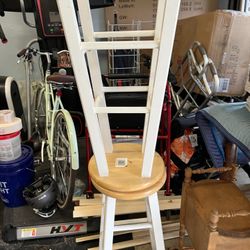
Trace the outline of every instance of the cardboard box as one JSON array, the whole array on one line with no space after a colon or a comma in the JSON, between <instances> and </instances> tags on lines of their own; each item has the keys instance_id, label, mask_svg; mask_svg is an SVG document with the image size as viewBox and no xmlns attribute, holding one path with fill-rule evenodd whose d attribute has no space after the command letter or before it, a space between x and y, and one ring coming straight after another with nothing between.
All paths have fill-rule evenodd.
<instances>
[{"instance_id":1,"label":"cardboard box","mask_svg":"<svg viewBox=\"0 0 250 250\"><path fill-rule=\"evenodd\" d=\"M155 20L157 9L157 0L116 0L114 6L105 8L105 12L106 22L114 23L114 13L117 13L117 20L118 24L131 24L135 21L144 21L151 22ZM179 19L181 19L201 14L218 9L219 1L220 0L182 0L179 13ZM125 30L130 29L126 25L120 28ZM149 28L144 22L145 27L141 27L145 29Z\"/></svg>"},{"instance_id":2,"label":"cardboard box","mask_svg":"<svg viewBox=\"0 0 250 250\"><path fill-rule=\"evenodd\" d=\"M118 15L117 16L117 24L119 25L119 29L122 30L141 29L147 29L149 28L147 24L143 23L143 27L133 27L130 25L136 22L137 22L138 25L142 25L137 21L149 22L153 23L155 19L157 10L157 0L116 0L114 6L105 8L105 18L107 23L115 24L116 22L114 19L114 14ZM152 28L152 23L151 26Z\"/></svg>"},{"instance_id":3,"label":"cardboard box","mask_svg":"<svg viewBox=\"0 0 250 250\"><path fill-rule=\"evenodd\" d=\"M219 0L182 0L181 3L179 14L179 18L180 20L186 18L203 14L207 12L210 12L215 10L218 9L219 4Z\"/></svg>"},{"instance_id":4,"label":"cardboard box","mask_svg":"<svg viewBox=\"0 0 250 250\"><path fill-rule=\"evenodd\" d=\"M244 94L244 90L247 77L248 67L250 63L250 34L249 30L250 26L250 15L234 11L218 10L206 14L181 20L178 21L172 57L173 61L173 68L176 69L178 62L180 62L188 49L195 40L199 41L205 48L209 57L214 61L220 78L220 82L219 95L234 96L240 96Z\"/></svg>"}]
</instances>

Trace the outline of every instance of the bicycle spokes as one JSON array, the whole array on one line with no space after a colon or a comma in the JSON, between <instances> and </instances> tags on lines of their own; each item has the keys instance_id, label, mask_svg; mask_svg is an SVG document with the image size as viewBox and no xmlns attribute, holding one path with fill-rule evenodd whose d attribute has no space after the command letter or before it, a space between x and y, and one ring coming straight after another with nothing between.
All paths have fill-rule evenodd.
<instances>
[{"instance_id":1,"label":"bicycle spokes","mask_svg":"<svg viewBox=\"0 0 250 250\"><path fill-rule=\"evenodd\" d=\"M58 187L58 207L63 208L71 202L74 188L74 175L72 167L72 143L75 143L71 139L69 129L69 125L67 121L67 116L63 112L59 111L55 117L55 121L53 133L53 154L52 158L54 170L55 179L57 183Z\"/></svg>"}]
</instances>

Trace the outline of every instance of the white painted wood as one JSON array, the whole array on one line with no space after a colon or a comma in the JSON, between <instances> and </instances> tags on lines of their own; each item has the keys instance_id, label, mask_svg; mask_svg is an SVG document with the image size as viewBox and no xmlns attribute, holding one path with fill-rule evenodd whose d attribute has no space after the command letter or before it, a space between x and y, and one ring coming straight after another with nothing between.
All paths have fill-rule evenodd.
<instances>
[{"instance_id":1,"label":"white painted wood","mask_svg":"<svg viewBox=\"0 0 250 250\"><path fill-rule=\"evenodd\" d=\"M137 31L132 30L130 31L120 31L98 32L94 32L94 37L97 38L126 38L143 37L150 37L154 36L154 30L135 30Z\"/></svg>"},{"instance_id":2,"label":"white painted wood","mask_svg":"<svg viewBox=\"0 0 250 250\"><path fill-rule=\"evenodd\" d=\"M155 68L157 63L158 55L158 49L154 49L152 53L151 64L150 75L148 89L147 103L146 105L147 107L151 107L152 93L154 88L155 80ZM145 146L147 135L149 118L149 114L147 114L145 115L144 124L143 137L142 152L145 152Z\"/></svg>"},{"instance_id":3,"label":"white painted wood","mask_svg":"<svg viewBox=\"0 0 250 250\"><path fill-rule=\"evenodd\" d=\"M155 79L155 75L156 71L155 71L158 59L159 49L158 51L158 48L152 51L151 65L150 70L149 87L147 99L147 107L151 106L152 96L152 92L154 91ZM162 29L162 25L164 16L165 4L166 1L158 1L157 12L156 22L155 27L155 33L154 40L160 41L161 37ZM149 115L148 113L145 117L144 124L143 138L143 142L142 151L145 152L145 141L147 137L148 125L149 119Z\"/></svg>"},{"instance_id":4,"label":"white painted wood","mask_svg":"<svg viewBox=\"0 0 250 250\"><path fill-rule=\"evenodd\" d=\"M149 230L150 240L152 248L152 249L156 249L155 241L154 232L152 225L152 221L150 206L148 199L146 197L145 201L146 205L146 212L148 223L150 223L151 224L151 228Z\"/></svg>"},{"instance_id":5,"label":"white painted wood","mask_svg":"<svg viewBox=\"0 0 250 250\"><path fill-rule=\"evenodd\" d=\"M97 51L93 50L91 51L87 51L87 57L90 75L92 83L92 87L94 92L94 97L100 96L102 101L102 106L106 106L106 103L103 91L102 90L103 85L102 80L101 73ZM81 24L83 29L84 42L91 42L95 43L93 23L90 8L89 1L78 1L79 15L81 20ZM105 150L105 152L109 153L113 151L112 144L112 140L108 116L106 113L101 113L103 114L98 115L99 124L101 131L102 136L102 140Z\"/></svg>"},{"instance_id":6,"label":"white painted wood","mask_svg":"<svg viewBox=\"0 0 250 250\"><path fill-rule=\"evenodd\" d=\"M105 207L106 206L102 205L102 209L100 221L100 231L99 244L99 248L102 249L103 249L104 235L104 225L105 211ZM102 196L102 204L106 204L105 203L106 198L104 194Z\"/></svg>"},{"instance_id":7,"label":"white painted wood","mask_svg":"<svg viewBox=\"0 0 250 250\"><path fill-rule=\"evenodd\" d=\"M151 175L154 154L160 121L161 114L161 110L163 102L170 63L175 32L178 15L180 0L166 0L165 14L162 28L162 32L160 42L159 53L156 70L154 89L152 95L151 107L149 119L148 123L147 134L145 142L145 146L143 163L142 176L145 177L150 177Z\"/></svg>"},{"instance_id":8,"label":"white painted wood","mask_svg":"<svg viewBox=\"0 0 250 250\"><path fill-rule=\"evenodd\" d=\"M114 32L94 32L91 14L89 5L89 1L78 0L78 4L81 22L83 29L84 41L81 41L72 0L57 0L58 5L64 28L67 42L70 53L78 88L86 119L90 135L93 150L95 155L100 176L108 176L108 170L105 152L112 152L112 143L110 130L107 113L146 113L143 149L144 154L142 176L147 177L151 176L152 167L163 101L168 73L180 0L164 0L158 1L158 10L156 22L156 31ZM152 58L151 69L148 87L112 87L103 87L100 68L97 51L103 49L107 50L122 49L153 49ZM139 224L115 225L114 223L116 199L105 196L104 205L102 209L100 245L100 249L111 250L114 230L121 231L128 230L151 229L151 236L152 248L159 250L164 249L163 233L162 231L159 204L157 193L146 198L147 216L148 222L139 222ZM106 107L104 92L135 92L148 91L147 107ZM96 41L95 38L114 38L119 37L120 41ZM140 37L154 35L153 40L139 41ZM94 207L90 204L87 209L91 210ZM128 42L128 38L134 39ZM96 210L102 208L99 205ZM120 38L125 38L122 42Z\"/></svg>"},{"instance_id":9,"label":"white painted wood","mask_svg":"<svg viewBox=\"0 0 250 250\"><path fill-rule=\"evenodd\" d=\"M147 92L148 90L148 86L121 86L117 87L103 87L103 91L106 93L121 92Z\"/></svg>"},{"instance_id":10,"label":"white painted wood","mask_svg":"<svg viewBox=\"0 0 250 250\"><path fill-rule=\"evenodd\" d=\"M149 112L149 110L145 107L129 107L131 106L126 107L122 106L123 107L96 107L94 108L95 112L99 114L100 113L104 113L117 114L121 113L122 114L129 114L127 113L136 114L142 113L144 114Z\"/></svg>"},{"instance_id":11,"label":"white painted wood","mask_svg":"<svg viewBox=\"0 0 250 250\"><path fill-rule=\"evenodd\" d=\"M114 231L117 232L125 231L129 231L144 229L151 229L152 227L151 223L138 223L136 224L132 224L122 225L118 225L114 227Z\"/></svg>"},{"instance_id":12,"label":"white painted wood","mask_svg":"<svg viewBox=\"0 0 250 250\"><path fill-rule=\"evenodd\" d=\"M110 41L104 42L106 41L101 41L99 42L83 42L81 43L81 47L83 51L94 50L108 50L127 49L153 49L158 47L158 42L156 41Z\"/></svg>"},{"instance_id":13,"label":"white painted wood","mask_svg":"<svg viewBox=\"0 0 250 250\"><path fill-rule=\"evenodd\" d=\"M239 8L240 11L244 12L247 10L245 8L246 4L246 0L241 0L240 3L240 10Z\"/></svg>"},{"instance_id":14,"label":"white painted wood","mask_svg":"<svg viewBox=\"0 0 250 250\"><path fill-rule=\"evenodd\" d=\"M105 202L104 206L105 206L104 225L103 230L104 228L104 237L103 246L103 250L110 250L112 249L113 241L114 227L115 211L116 199L108 196L105 196Z\"/></svg>"},{"instance_id":15,"label":"white painted wood","mask_svg":"<svg viewBox=\"0 0 250 250\"><path fill-rule=\"evenodd\" d=\"M71 0L57 0L58 7L64 28L66 41L71 55L71 59L74 70L75 75L78 89L83 91L79 91L79 94L87 123L91 141L92 146L94 153L97 157L97 163L99 174L102 176L108 176L108 170L105 152L104 147L102 143L102 136L101 131L99 125L98 119L93 109L94 103L93 95L90 87L91 85L88 75L88 71L87 66L83 59L84 59L84 55L80 48L81 39L79 31L73 3Z\"/></svg>"},{"instance_id":16,"label":"white painted wood","mask_svg":"<svg viewBox=\"0 0 250 250\"><path fill-rule=\"evenodd\" d=\"M168 221L168 223L165 222L167 221L163 221L163 226L164 240L166 240L165 234L167 234L168 240L172 232L179 232L179 223L175 222ZM99 239L99 233L96 234L87 236L79 237L76 238L76 242L84 242L92 240ZM137 231L133 231L133 235L137 236L136 237L136 238L140 237L144 237L144 238L148 236L148 232L146 231L139 230ZM128 231L124 231L122 232L115 232L114 235L120 235L125 234L130 232ZM176 238L178 238L178 234L177 233ZM148 243L150 243L150 240L148 240ZM127 221L126 219L125 222Z\"/></svg>"},{"instance_id":17,"label":"white painted wood","mask_svg":"<svg viewBox=\"0 0 250 250\"><path fill-rule=\"evenodd\" d=\"M159 205L157 194L157 192L147 197L149 208L150 211L149 211L151 218L152 222L153 234L154 242L152 245L152 249L156 248L155 249L161 250L165 249L163 234L161 219Z\"/></svg>"}]
</instances>

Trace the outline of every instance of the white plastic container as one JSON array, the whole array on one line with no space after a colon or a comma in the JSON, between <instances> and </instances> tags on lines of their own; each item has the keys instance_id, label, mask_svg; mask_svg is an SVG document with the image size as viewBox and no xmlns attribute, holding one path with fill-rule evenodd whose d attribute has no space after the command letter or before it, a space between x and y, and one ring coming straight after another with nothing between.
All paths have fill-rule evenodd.
<instances>
[{"instance_id":1,"label":"white plastic container","mask_svg":"<svg viewBox=\"0 0 250 250\"><path fill-rule=\"evenodd\" d=\"M20 157L21 155L21 144L20 131L22 128L22 123L20 118L15 117L14 111L10 110L0 110L0 161L11 161L16 159Z\"/></svg>"}]
</instances>

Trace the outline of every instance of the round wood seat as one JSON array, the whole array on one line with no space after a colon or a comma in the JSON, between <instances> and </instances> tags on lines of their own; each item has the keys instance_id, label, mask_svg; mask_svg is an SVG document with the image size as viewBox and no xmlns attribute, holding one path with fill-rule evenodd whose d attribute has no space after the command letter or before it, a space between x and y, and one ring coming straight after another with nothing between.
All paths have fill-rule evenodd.
<instances>
[{"instance_id":1,"label":"round wood seat","mask_svg":"<svg viewBox=\"0 0 250 250\"><path fill-rule=\"evenodd\" d=\"M131 200L143 198L148 196L158 191L163 185L165 181L166 177L166 172L164 163L162 159L158 153L155 153L151 177L147 178L141 176L142 170L142 161L143 157L140 144L126 143L121 143L119 144L114 144L114 149L112 153L107 153L106 156L108 164L109 170L109 176L103 177L99 176L94 155L89 162L89 173L91 177L93 183L98 190L108 196L119 199L124 200ZM120 158L127 158L127 167L116 167L116 160Z\"/></svg>"}]
</instances>

